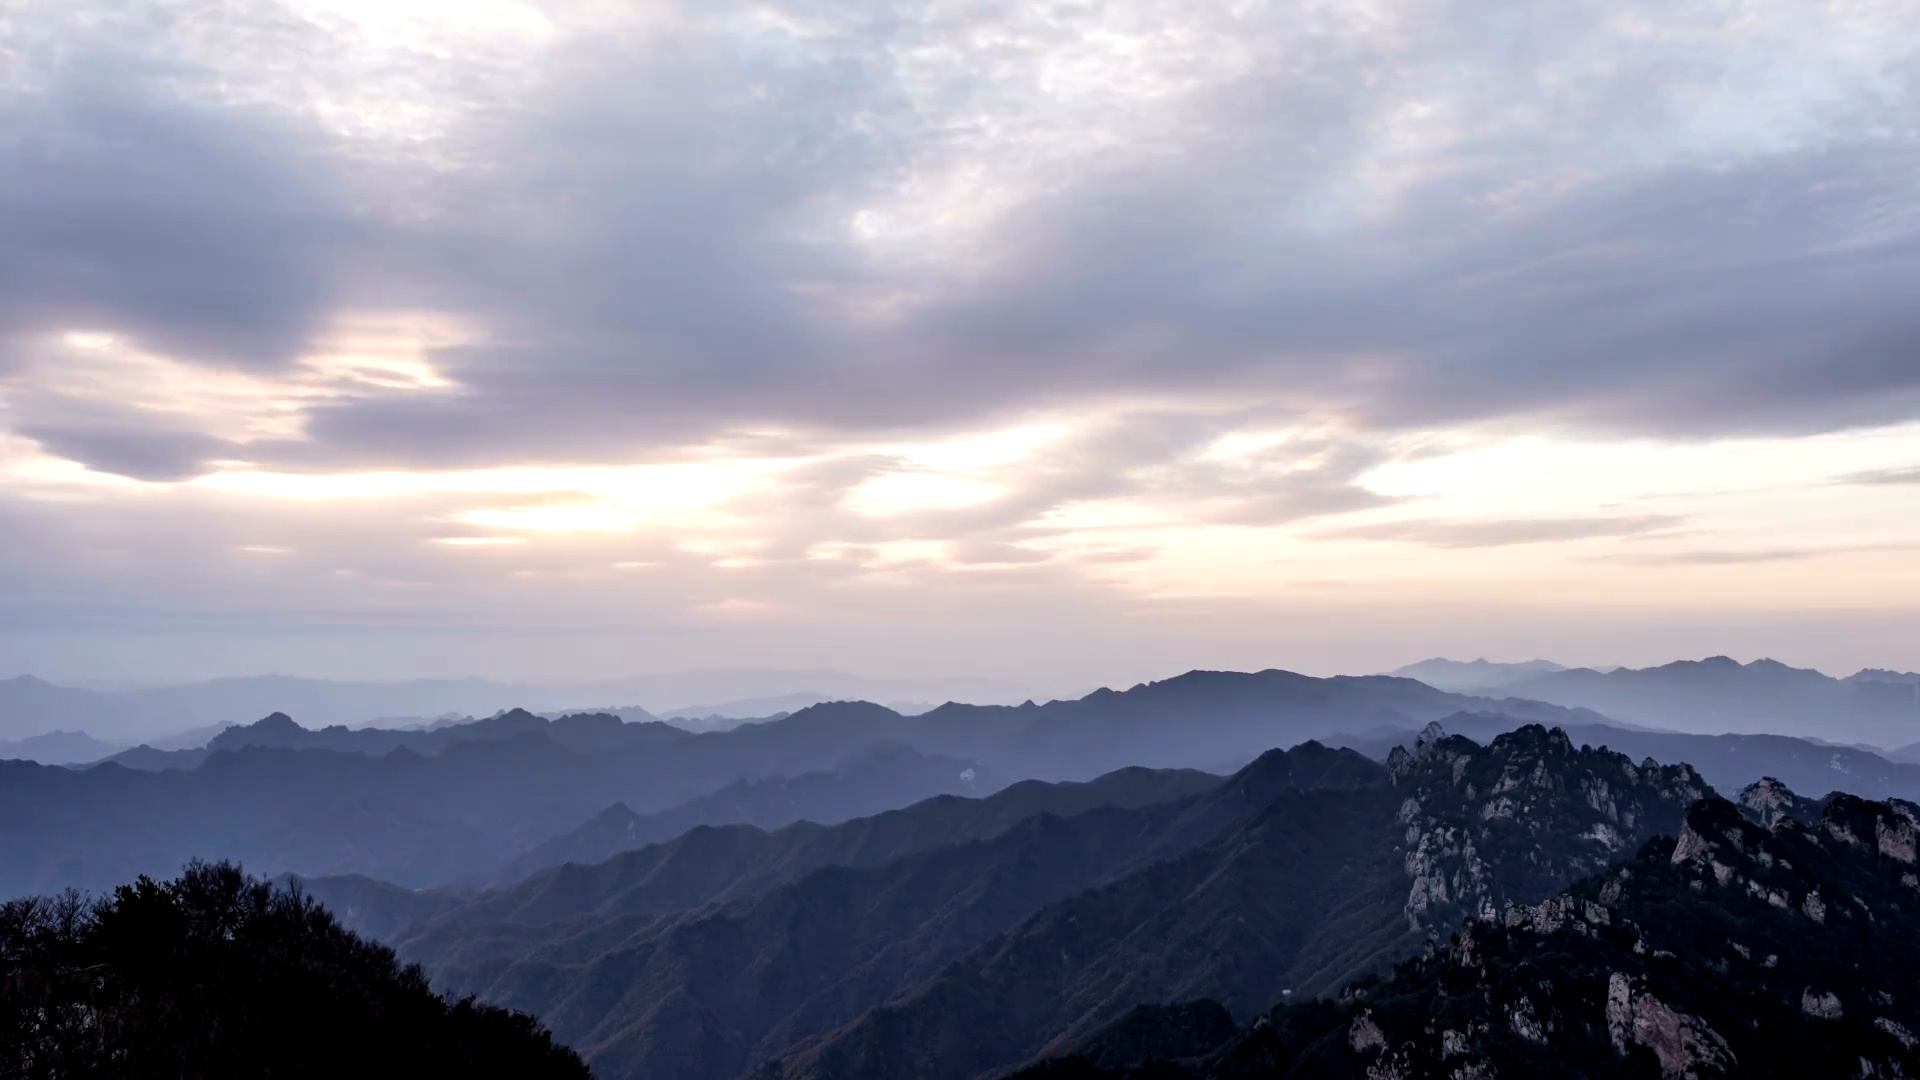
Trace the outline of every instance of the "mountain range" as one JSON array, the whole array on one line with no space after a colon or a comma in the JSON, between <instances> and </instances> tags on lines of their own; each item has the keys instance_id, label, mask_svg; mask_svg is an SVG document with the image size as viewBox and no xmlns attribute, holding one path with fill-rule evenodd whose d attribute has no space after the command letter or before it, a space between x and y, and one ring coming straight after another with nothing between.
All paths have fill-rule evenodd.
<instances>
[{"instance_id":1,"label":"mountain range","mask_svg":"<svg viewBox=\"0 0 1920 1080\"><path fill-rule=\"evenodd\" d=\"M905 744L924 756L966 762L1000 778L1085 779L1126 765L1231 770L1274 744L1290 744L1326 731L1413 727L1481 702L1408 680L1378 677L1318 679L1281 671L1254 673L1202 672L1074 700L1015 706L945 705L913 718L864 702L836 702L806 708L778 720L701 733L594 713L549 720L521 711L435 729L306 729L283 714L222 732L203 752L135 750L79 771L20 762L0 762L0 851L0 896L67 886L102 887L138 873L169 873L191 856L237 859L258 873L364 874L418 888L491 874L503 863L623 802L634 814L653 814L711 794L739 780L839 770L848 759L883 745ZM1516 718L1565 724L1598 721L1592 714L1537 703L1508 702Z\"/></svg>"},{"instance_id":2,"label":"mountain range","mask_svg":"<svg viewBox=\"0 0 1920 1080\"><path fill-rule=\"evenodd\" d=\"M1798 789L1818 791L1844 790L1869 797L1920 800L1920 762L1850 746L1842 746L1782 735L1754 734L1700 735L1622 727L1611 724L1569 724L1562 727L1573 741L1623 752L1632 758L1693 762L1710 783L1725 790L1736 790L1766 775ZM1485 741L1521 725L1523 721L1494 712L1462 713L1440 719L1445 730ZM1395 746L1412 743L1418 732L1410 729L1325 737L1328 744L1350 747L1382 761Z\"/></svg>"},{"instance_id":3,"label":"mountain range","mask_svg":"<svg viewBox=\"0 0 1920 1080\"><path fill-rule=\"evenodd\" d=\"M1550 661L1538 659L1520 662L1493 662L1481 657L1469 662L1437 657L1403 666L1387 673L1392 676L1415 679L1438 689L1467 693L1475 693L1500 688L1531 677L1567 670L1566 666Z\"/></svg>"},{"instance_id":4,"label":"mountain range","mask_svg":"<svg viewBox=\"0 0 1920 1080\"><path fill-rule=\"evenodd\" d=\"M0 896L133 882L136 893L194 858L231 859L324 906L342 929L381 939L436 987L535 1017L604 1077L771 1080L1128 1078L1532 1075L1556 1061L1593 1076L1747 1074L1748 1062L1820 1076L1845 1059L1897 1076L1914 1022L1887 978L1903 952L1863 960L1862 911L1902 933L1913 858L1920 763L1841 741L1870 724L1883 744L1901 746L1898 704L1916 685L1878 672L1850 678L1719 659L1641 670L1533 669L1485 697L1446 691L1413 679L1203 671L1069 700L998 706L947 704L913 715L863 701L828 701L698 732L647 712L449 714L380 726L304 725L278 710L253 723L203 729L204 746L138 746L74 768L0 761ZM1542 684L1561 696L1723 709L1770 699L1775 718L1828 701L1833 741L1766 733L1677 731L1530 696ZM1838 957L1782 959L1796 927L1785 915L1814 920L1813 938ZM1739 967L1712 940L1727 940L1775 964ZM1866 999L1838 984L1847 963L1865 972ZM1737 1001L1779 1034L1739 1029Z\"/></svg>"},{"instance_id":5,"label":"mountain range","mask_svg":"<svg viewBox=\"0 0 1920 1080\"><path fill-rule=\"evenodd\" d=\"M1418 749L1384 764L1315 743L1265 754L1227 779L1134 768L1079 785L1020 783L984 800L946 798L828 828L799 824L772 834L740 827L704 829L591 866L564 865L504 890L433 900L438 913L391 939L445 986L538 1014L605 1076L970 1077L1009 1067L1115 1019L1136 1001L1203 992L1256 1009L1284 990L1330 989L1387 963L1468 915L1546 896L1677 822L1684 807L1709 789L1690 767L1636 765L1621 755L1574 747L1563 735L1534 725L1482 745L1429 730ZM379 891L362 880L309 882L316 896L390 925Z\"/></svg>"},{"instance_id":6,"label":"mountain range","mask_svg":"<svg viewBox=\"0 0 1920 1080\"><path fill-rule=\"evenodd\" d=\"M103 742L93 738L84 731L61 731L57 730L13 741L0 741L0 760L22 760L54 765L85 764L97 761L124 750L123 746Z\"/></svg>"},{"instance_id":7,"label":"mountain range","mask_svg":"<svg viewBox=\"0 0 1920 1080\"><path fill-rule=\"evenodd\" d=\"M835 819L910 798L964 790L976 780L1082 779L1131 765L1230 772L1269 746L1318 737L1367 746L1377 755L1430 720L1444 719L1482 736L1526 722L1549 722L1591 742L1665 760L1702 759L1729 788L1769 773L1818 789L1816 774L1870 795L1912 795L1913 767L1843 747L1752 737L1706 746L1611 726L1597 713L1514 699L1496 701L1442 692L1412 680L1384 677L1317 679L1280 671L1202 672L1068 701L1012 706L945 705L912 718L866 702L833 702L720 732L692 733L657 721L627 722L601 713L548 719L519 710L425 729L306 728L282 714L220 732L201 750L134 749L81 771L9 763L0 805L32 806L32 817L0 818L0 895L73 885L100 887L139 872L166 873L190 856L242 859L259 873L365 874L414 888L464 881L492 881L541 844L556 843L556 858L605 857L620 832L602 820L598 840L566 852L567 837L620 804L635 818L663 813L741 782L828 772L840 779L808 781L821 795L793 813ZM962 766L930 765L916 781L885 790L881 771L846 771L851 760L889 744ZM784 820L721 806L671 819L677 829L710 812L712 822ZM1494 722L1459 718L1491 707L1502 710Z\"/></svg>"},{"instance_id":8,"label":"mountain range","mask_svg":"<svg viewBox=\"0 0 1920 1080\"><path fill-rule=\"evenodd\" d=\"M801 692L836 700L860 698L884 701L956 700L986 702L1018 701L1024 690L985 679L875 679L829 670L721 669L572 682L514 683L472 678L366 682L271 675L213 679L197 683L107 690L57 685L29 675L0 680L0 740L15 740L58 730L82 732L118 744L159 743L193 728L212 728L284 711L315 727L394 725L388 718L433 717L449 713L485 716L517 703L541 711L603 711L586 707L613 702L643 702L658 713L689 714L686 703L776 698Z\"/></svg>"},{"instance_id":9,"label":"mountain range","mask_svg":"<svg viewBox=\"0 0 1920 1080\"><path fill-rule=\"evenodd\" d=\"M1543 898L1677 824L1686 805L1710 790L1688 766L1636 765L1620 755L1575 747L1560 733L1531 725L1484 746L1431 728L1413 751L1402 750L1356 791L1267 790L1237 819L1205 842L1115 884L1055 905L975 948L961 961L840 1028L792 1049L754 1071L759 1080L917 1076L931 1080L991 1075L1098 1030L1141 1001L1207 996L1244 1015L1286 994L1321 994L1382 967L1466 919Z\"/></svg>"},{"instance_id":10,"label":"mountain range","mask_svg":"<svg viewBox=\"0 0 1920 1080\"><path fill-rule=\"evenodd\" d=\"M1739 805L1709 797L1689 807L1677 834L1647 841L1636 855L1549 900L1468 924L1447 942L1329 998L1278 1004L1241 1028L1216 1001L1139 1007L1074 1045L1071 1054L1022 1070L1016 1080L1254 1080L1258 1078L1478 1078L1543 1075L1605 1077L1892 1077L1920 1075L1920 993L1911 976L1920 960L1920 878L1915 875L1916 807L1839 795L1816 803L1769 782L1743 791Z\"/></svg>"},{"instance_id":11,"label":"mountain range","mask_svg":"<svg viewBox=\"0 0 1920 1080\"><path fill-rule=\"evenodd\" d=\"M1616 721L1694 733L1767 732L1817 737L1837 742L1859 742L1889 748L1906 746L1920 737L1920 684L1896 678L1854 676L1842 679L1764 659L1744 664L1721 655L1698 661L1681 661L1653 668L1602 670L1579 668L1526 677L1500 686L1500 694L1596 711Z\"/></svg>"}]
</instances>

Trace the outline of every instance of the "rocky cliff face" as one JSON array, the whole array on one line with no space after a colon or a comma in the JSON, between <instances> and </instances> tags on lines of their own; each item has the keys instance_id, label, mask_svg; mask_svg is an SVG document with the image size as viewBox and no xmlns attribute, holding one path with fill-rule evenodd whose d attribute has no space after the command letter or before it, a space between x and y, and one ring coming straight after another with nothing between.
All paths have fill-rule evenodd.
<instances>
[{"instance_id":1,"label":"rocky cliff face","mask_svg":"<svg viewBox=\"0 0 1920 1080\"><path fill-rule=\"evenodd\" d=\"M1920 885L1914 844L1920 820L1913 805L1834 795L1809 819L1786 812L1809 804L1772 782L1747 788L1737 804L1709 797L1685 813L1676 836L1648 842L1635 857L1543 903L1512 906L1493 919L1473 920L1445 946L1434 946L1387 977L1356 985L1338 1000L1278 1007L1210 1052L1183 1061L1137 1062L1111 1069L1069 1058L1028 1072L1031 1078L1198 1080L1347 1077L1389 1080L1565 1075L1609 1077L1920 1077Z\"/></svg>"},{"instance_id":2,"label":"rocky cliff face","mask_svg":"<svg viewBox=\"0 0 1920 1080\"><path fill-rule=\"evenodd\" d=\"M1635 764L1623 754L1574 746L1562 730L1531 725L1498 737L1484 747L1429 724L1412 749L1396 748L1387 762L1395 784L1405 792L1397 820L1405 828L1405 868L1410 881L1405 910L1410 928L1445 935L1467 917L1493 918L1510 905L1535 900L1630 853L1651 836L1675 830L1686 807L1713 791L1690 765Z\"/></svg>"},{"instance_id":3,"label":"rocky cliff face","mask_svg":"<svg viewBox=\"0 0 1920 1080\"><path fill-rule=\"evenodd\" d=\"M1155 1022L1150 1016L1100 1045L1085 1042L1137 1003L1205 997L1246 1018L1284 994L1328 993L1452 933L1466 918L1525 909L1629 854L1658 832L1676 832L1686 807L1711 791L1690 767L1634 763L1621 754L1572 745L1564 732L1535 725L1501 735L1485 747L1430 725L1412 748L1392 754L1387 768L1350 792L1305 793L1298 789L1341 762L1314 743L1265 757L1224 786L1209 806L1235 808L1223 831L1185 854L1049 908L923 986L762 1070L761 1080L844 1080L911 1075L928 1080L970 1080L1032 1057L1079 1045L1111 1065L1113 1045L1136 1045Z\"/></svg>"}]
</instances>

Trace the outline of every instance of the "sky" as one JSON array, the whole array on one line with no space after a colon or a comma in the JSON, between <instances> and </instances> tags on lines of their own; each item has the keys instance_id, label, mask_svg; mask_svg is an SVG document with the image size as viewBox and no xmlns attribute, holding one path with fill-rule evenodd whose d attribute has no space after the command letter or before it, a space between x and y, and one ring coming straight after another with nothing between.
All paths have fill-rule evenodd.
<instances>
[{"instance_id":1,"label":"sky","mask_svg":"<svg viewBox=\"0 0 1920 1080\"><path fill-rule=\"evenodd\" d=\"M1058 688L1216 667L1372 672L1434 654L1630 665L1722 653L1824 667L1920 667L1920 11L1909 0L1074 2L325 0L0 2L0 668L66 678L189 678L268 671L340 677L583 677L718 666L831 667L873 675L977 675Z\"/></svg>"}]
</instances>

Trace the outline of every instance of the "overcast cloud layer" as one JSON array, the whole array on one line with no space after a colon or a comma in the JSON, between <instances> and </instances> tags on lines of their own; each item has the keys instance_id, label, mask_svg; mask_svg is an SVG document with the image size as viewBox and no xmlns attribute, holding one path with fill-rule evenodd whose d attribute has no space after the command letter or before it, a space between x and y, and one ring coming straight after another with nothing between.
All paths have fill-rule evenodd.
<instances>
[{"instance_id":1,"label":"overcast cloud layer","mask_svg":"<svg viewBox=\"0 0 1920 1080\"><path fill-rule=\"evenodd\" d=\"M293 2L88 4L0 5L0 612L0 666L92 674L273 670L390 675L500 670L520 678L740 662L1102 679L1198 663L1365 670L1435 652L1562 651L1565 661L1622 662L1745 649L1828 666L1920 666L1920 70L1920 14L1908 2L1513 4L1455 0L1294 4Z\"/></svg>"}]
</instances>

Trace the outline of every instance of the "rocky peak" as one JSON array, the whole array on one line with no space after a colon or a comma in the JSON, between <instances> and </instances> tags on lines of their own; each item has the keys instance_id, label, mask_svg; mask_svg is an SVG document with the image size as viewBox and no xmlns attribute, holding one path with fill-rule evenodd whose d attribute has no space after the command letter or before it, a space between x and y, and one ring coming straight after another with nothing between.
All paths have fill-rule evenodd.
<instances>
[{"instance_id":1,"label":"rocky peak","mask_svg":"<svg viewBox=\"0 0 1920 1080\"><path fill-rule=\"evenodd\" d=\"M1805 823L1818 821L1823 804L1797 795L1778 779L1768 776L1750 784L1739 793L1737 803L1756 823L1770 829L1786 818L1793 818Z\"/></svg>"},{"instance_id":2,"label":"rocky peak","mask_svg":"<svg viewBox=\"0 0 1920 1080\"><path fill-rule=\"evenodd\" d=\"M297 745L310 733L285 713L276 711L249 725L228 727L210 740L207 746L212 750L235 749L250 745L280 747Z\"/></svg>"},{"instance_id":3,"label":"rocky peak","mask_svg":"<svg viewBox=\"0 0 1920 1080\"><path fill-rule=\"evenodd\" d=\"M1751 787L1740 805L1710 796L1686 809L1677 839L1653 839L1632 859L1542 903L1510 907L1497 920L1471 920L1446 945L1433 945L1381 982L1362 984L1342 997L1330 1019L1344 1025L1356 1075L1412 1077L1534 1075L1543 1060L1570 1075L1615 1075L1621 1064L1639 1062L1664 1080L1735 1076L1920 1076L1920 988L1910 975L1920 957L1920 882L1911 873L1914 808L1835 795L1812 825L1783 812L1767 827L1748 815L1805 803L1776 781ZM1266 1076L1240 1063L1290 1060L1314 1042L1278 1047L1273 1034L1310 1019L1300 1006L1281 1006L1218 1056L1211 1077Z\"/></svg>"},{"instance_id":4,"label":"rocky peak","mask_svg":"<svg viewBox=\"0 0 1920 1080\"><path fill-rule=\"evenodd\" d=\"M1601 870L1654 835L1675 830L1686 807L1712 791L1689 765L1635 764L1623 754L1573 744L1564 731L1531 724L1497 737L1485 747L1429 724L1412 750L1398 749L1389 757L1389 772L1403 796L1398 822L1405 828L1406 871L1412 880L1405 909L1411 927L1439 935L1469 916L1493 918L1510 904L1553 893L1580 877Z\"/></svg>"}]
</instances>

